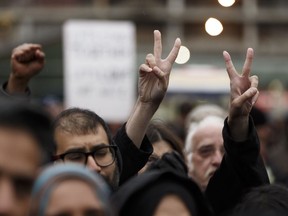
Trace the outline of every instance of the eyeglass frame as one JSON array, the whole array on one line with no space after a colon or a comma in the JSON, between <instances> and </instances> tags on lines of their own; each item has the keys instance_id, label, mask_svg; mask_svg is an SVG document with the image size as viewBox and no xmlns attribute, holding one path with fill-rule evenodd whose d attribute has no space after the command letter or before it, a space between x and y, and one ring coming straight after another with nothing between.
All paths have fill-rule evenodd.
<instances>
[{"instance_id":1,"label":"eyeglass frame","mask_svg":"<svg viewBox=\"0 0 288 216\"><path fill-rule=\"evenodd\" d=\"M61 159L64 163L65 161L64 159L67 154L76 153L80 153L85 155L85 163L84 161L83 165L87 166L88 158L90 156L94 159L95 163L100 167L104 168L109 166L113 164L115 162L117 155L116 151L118 151L118 146L114 144L112 145L104 145L100 147L95 150L87 152L78 151L72 152L68 152L58 155L52 156L52 161L56 162L54 161ZM97 161L93 155L94 153L100 149L105 148L110 148L111 146L114 151L110 153L112 153L113 159L111 163L105 166L99 165ZM80 164L82 164L81 162Z\"/></svg>"}]
</instances>

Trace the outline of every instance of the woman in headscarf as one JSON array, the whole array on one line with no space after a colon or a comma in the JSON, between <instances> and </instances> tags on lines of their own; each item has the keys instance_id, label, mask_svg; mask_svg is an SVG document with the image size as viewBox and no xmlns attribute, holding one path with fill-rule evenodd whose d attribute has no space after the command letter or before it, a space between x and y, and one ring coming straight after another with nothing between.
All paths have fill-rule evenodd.
<instances>
[{"instance_id":1,"label":"woman in headscarf","mask_svg":"<svg viewBox=\"0 0 288 216\"><path fill-rule=\"evenodd\" d=\"M32 191L31 210L30 216L58 216L62 215L69 216L79 215L84 216L111 216L112 214L111 207L108 200L110 193L109 188L100 175L93 173L84 167L76 164L57 164L57 165L46 168L41 174L36 181Z\"/></svg>"},{"instance_id":2,"label":"woman in headscarf","mask_svg":"<svg viewBox=\"0 0 288 216\"><path fill-rule=\"evenodd\" d=\"M172 158L178 154L166 154L158 161L146 172L137 176L124 184L112 197L112 202L116 209L119 216L164 216L208 216L212 215L211 210L198 186L183 172L179 172L175 170L175 167L171 167L172 162L179 160L174 158Z\"/></svg>"}]
</instances>

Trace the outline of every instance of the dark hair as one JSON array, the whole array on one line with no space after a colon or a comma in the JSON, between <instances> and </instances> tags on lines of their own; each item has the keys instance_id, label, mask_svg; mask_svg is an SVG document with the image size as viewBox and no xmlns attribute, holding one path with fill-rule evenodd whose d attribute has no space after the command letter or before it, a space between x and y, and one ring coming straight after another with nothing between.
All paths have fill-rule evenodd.
<instances>
[{"instance_id":1,"label":"dark hair","mask_svg":"<svg viewBox=\"0 0 288 216\"><path fill-rule=\"evenodd\" d=\"M56 118L53 124L54 131L59 130L65 131L71 134L76 135L86 135L92 133L96 133L100 125L103 127L107 135L109 143L111 144L113 143L112 139L112 135L107 125L103 119L94 112L87 109L75 108L70 108L61 112Z\"/></svg>"},{"instance_id":2,"label":"dark hair","mask_svg":"<svg viewBox=\"0 0 288 216\"><path fill-rule=\"evenodd\" d=\"M51 157L54 152L56 148L54 141L51 121L47 114L41 107L34 104L29 104L23 101L15 101L0 99L0 127L13 128L23 130L32 135L37 142L39 148L42 154L41 156L42 164L48 163L50 161Z\"/></svg>"},{"instance_id":3,"label":"dark hair","mask_svg":"<svg viewBox=\"0 0 288 216\"><path fill-rule=\"evenodd\" d=\"M71 134L76 135L85 135L93 133L97 133L98 127L102 126L108 138L109 144L114 145L118 144L113 142L112 135L108 126L104 120L94 112L87 109L77 108L70 108L61 112L56 118L53 124L54 132L54 134L56 130L65 131ZM120 151L116 148L117 169L118 168L119 173L121 173L122 169L122 159Z\"/></svg>"},{"instance_id":4,"label":"dark hair","mask_svg":"<svg viewBox=\"0 0 288 216\"><path fill-rule=\"evenodd\" d=\"M164 122L153 120L149 125L146 133L148 138L152 144L153 146L153 143L163 140L167 142L173 149L174 150L180 154L183 159L185 158L183 152L184 145L180 138L173 133L171 129L167 126L166 126Z\"/></svg>"},{"instance_id":5,"label":"dark hair","mask_svg":"<svg viewBox=\"0 0 288 216\"><path fill-rule=\"evenodd\" d=\"M269 216L283 216L288 214L288 190L286 187L279 185L274 184L270 185L267 185L255 188L251 190L248 194L244 196L243 201L236 207L234 212L234 216L252 216L256 215Z\"/></svg>"}]
</instances>

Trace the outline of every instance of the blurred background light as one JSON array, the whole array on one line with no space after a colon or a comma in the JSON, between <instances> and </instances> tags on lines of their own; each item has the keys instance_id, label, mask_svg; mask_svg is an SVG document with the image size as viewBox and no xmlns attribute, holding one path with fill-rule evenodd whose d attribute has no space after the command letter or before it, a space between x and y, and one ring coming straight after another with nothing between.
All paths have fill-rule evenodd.
<instances>
[{"instance_id":1,"label":"blurred background light","mask_svg":"<svg viewBox=\"0 0 288 216\"><path fill-rule=\"evenodd\" d=\"M235 2L235 0L218 0L219 4L220 4L224 7L231 7Z\"/></svg>"},{"instance_id":2,"label":"blurred background light","mask_svg":"<svg viewBox=\"0 0 288 216\"><path fill-rule=\"evenodd\" d=\"M178 64L185 64L190 58L190 52L188 48L184 46L181 46L177 57L175 61Z\"/></svg>"},{"instance_id":3,"label":"blurred background light","mask_svg":"<svg viewBox=\"0 0 288 216\"><path fill-rule=\"evenodd\" d=\"M210 18L206 21L205 25L205 29L208 34L212 36L218 36L223 31L223 27L222 23L218 20L214 18Z\"/></svg>"}]
</instances>

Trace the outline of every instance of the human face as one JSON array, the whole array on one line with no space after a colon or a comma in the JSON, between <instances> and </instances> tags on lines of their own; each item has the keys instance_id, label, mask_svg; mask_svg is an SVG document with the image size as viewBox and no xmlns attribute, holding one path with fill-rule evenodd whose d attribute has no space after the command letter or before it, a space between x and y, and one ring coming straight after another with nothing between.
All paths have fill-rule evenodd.
<instances>
[{"instance_id":1,"label":"human face","mask_svg":"<svg viewBox=\"0 0 288 216\"><path fill-rule=\"evenodd\" d=\"M103 127L102 126L98 126L96 133L92 133L84 135L74 135L61 130L56 130L55 134L55 139L57 144L57 148L56 155L65 154L63 153L79 151L82 152L87 152L92 151L96 147L100 145L109 145L108 137ZM87 163L87 167L91 170L96 172L103 176L112 188L116 188L118 184L119 178L118 170L115 162L109 166L103 167L98 166L92 156L88 156Z\"/></svg>"},{"instance_id":2,"label":"human face","mask_svg":"<svg viewBox=\"0 0 288 216\"><path fill-rule=\"evenodd\" d=\"M192 158L188 156L189 164L188 162L189 170L189 174L198 184L203 191L206 187L210 179L220 165L222 158L224 154L224 148L223 144L222 131L223 125L217 124L211 124L200 128L196 131L192 139L193 146L192 147Z\"/></svg>"},{"instance_id":3,"label":"human face","mask_svg":"<svg viewBox=\"0 0 288 216\"><path fill-rule=\"evenodd\" d=\"M165 153L169 153L173 151L173 149L169 143L164 140L162 140L152 143L153 148L153 152L150 156L146 165L138 172L141 173L145 172L151 163L152 163L157 160L161 158Z\"/></svg>"},{"instance_id":4,"label":"human face","mask_svg":"<svg viewBox=\"0 0 288 216\"><path fill-rule=\"evenodd\" d=\"M175 215L180 216L192 216L189 212L187 208L181 199L174 195L167 195L161 200L158 206L155 211L154 216L173 216Z\"/></svg>"},{"instance_id":5,"label":"human face","mask_svg":"<svg viewBox=\"0 0 288 216\"><path fill-rule=\"evenodd\" d=\"M164 140L159 140L161 141L158 141L152 144L153 146L153 154L151 155L154 155L159 158L161 158L165 153L169 153L173 151L173 149L169 143Z\"/></svg>"},{"instance_id":6,"label":"human face","mask_svg":"<svg viewBox=\"0 0 288 216\"><path fill-rule=\"evenodd\" d=\"M45 216L63 216L61 215L70 216L105 216L104 211L102 203L96 195L88 184L80 180L76 179L71 179L69 180L65 180L57 185L52 192L51 196L46 209ZM78 195L81 194L81 196Z\"/></svg>"},{"instance_id":7,"label":"human face","mask_svg":"<svg viewBox=\"0 0 288 216\"><path fill-rule=\"evenodd\" d=\"M24 131L19 129L5 128L1 127L0 130L0 216L20 216L27 215L30 199L30 195L33 182L36 177L40 163L40 150L35 139L29 134Z\"/></svg>"}]
</instances>

